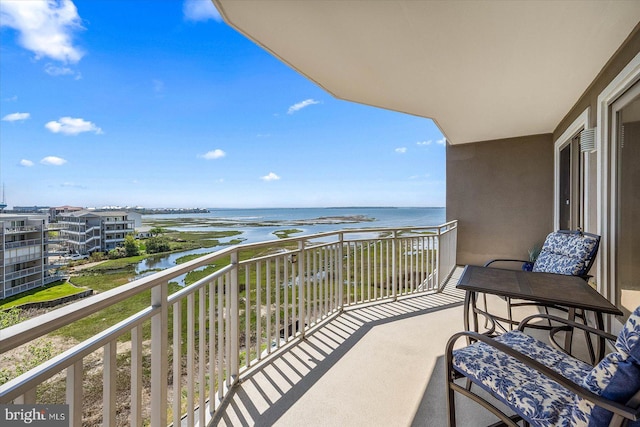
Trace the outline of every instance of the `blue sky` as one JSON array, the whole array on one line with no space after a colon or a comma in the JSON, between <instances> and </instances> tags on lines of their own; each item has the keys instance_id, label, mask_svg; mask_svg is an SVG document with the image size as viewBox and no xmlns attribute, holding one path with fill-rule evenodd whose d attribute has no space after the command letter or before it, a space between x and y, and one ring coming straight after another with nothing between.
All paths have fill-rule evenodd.
<instances>
[{"instance_id":1,"label":"blue sky","mask_svg":"<svg viewBox=\"0 0 640 427\"><path fill-rule=\"evenodd\" d=\"M5 184L8 206L41 205L191 207L445 206L445 149L443 136L431 120L338 100L223 23L210 0L146 0L6 1L0 2L0 178Z\"/></svg>"}]
</instances>

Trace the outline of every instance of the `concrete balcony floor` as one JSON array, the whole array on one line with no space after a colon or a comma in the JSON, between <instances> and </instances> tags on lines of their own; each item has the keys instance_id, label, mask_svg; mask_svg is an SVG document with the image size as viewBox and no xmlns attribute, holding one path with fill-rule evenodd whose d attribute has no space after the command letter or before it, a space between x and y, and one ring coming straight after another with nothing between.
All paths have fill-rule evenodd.
<instances>
[{"instance_id":1,"label":"concrete balcony floor","mask_svg":"<svg viewBox=\"0 0 640 427\"><path fill-rule=\"evenodd\" d=\"M229 400L217 412L213 425L346 426L447 426L447 414L445 394L444 349L449 336L463 329L463 292L454 288L462 271L459 266L442 293L405 298L397 301L350 309L308 334L304 341L291 345L273 360L257 368L232 393ZM479 426L492 424L497 419L469 399L457 396L458 426ZM503 314L506 306L503 300L489 300Z\"/></svg>"}]
</instances>

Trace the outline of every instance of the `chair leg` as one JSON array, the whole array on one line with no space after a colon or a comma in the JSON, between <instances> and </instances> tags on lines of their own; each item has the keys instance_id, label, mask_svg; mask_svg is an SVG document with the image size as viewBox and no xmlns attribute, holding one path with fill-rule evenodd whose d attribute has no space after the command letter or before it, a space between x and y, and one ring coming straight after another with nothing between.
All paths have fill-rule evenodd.
<instances>
[{"instance_id":1,"label":"chair leg","mask_svg":"<svg viewBox=\"0 0 640 427\"><path fill-rule=\"evenodd\" d=\"M450 378L447 378L446 390L447 394L448 423L448 427L456 427L455 404L455 392L449 383L453 380L450 375L446 375Z\"/></svg>"}]
</instances>

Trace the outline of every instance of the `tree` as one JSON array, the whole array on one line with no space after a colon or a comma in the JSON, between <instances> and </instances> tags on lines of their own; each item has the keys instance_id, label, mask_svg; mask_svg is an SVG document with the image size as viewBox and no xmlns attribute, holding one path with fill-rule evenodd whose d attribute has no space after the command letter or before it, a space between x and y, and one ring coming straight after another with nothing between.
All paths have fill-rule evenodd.
<instances>
[{"instance_id":1,"label":"tree","mask_svg":"<svg viewBox=\"0 0 640 427\"><path fill-rule=\"evenodd\" d=\"M125 237L124 245L125 251L127 257L135 256L139 255L139 248L137 243L133 235L130 234Z\"/></svg>"},{"instance_id":2,"label":"tree","mask_svg":"<svg viewBox=\"0 0 640 427\"><path fill-rule=\"evenodd\" d=\"M167 232L167 229L160 227L154 227L149 230L149 234L150 233L152 237L157 237Z\"/></svg>"},{"instance_id":3,"label":"tree","mask_svg":"<svg viewBox=\"0 0 640 427\"><path fill-rule=\"evenodd\" d=\"M146 249L147 253L154 253L165 252L170 251L170 247L169 243L166 238L160 237L152 237L147 240L146 245Z\"/></svg>"}]
</instances>

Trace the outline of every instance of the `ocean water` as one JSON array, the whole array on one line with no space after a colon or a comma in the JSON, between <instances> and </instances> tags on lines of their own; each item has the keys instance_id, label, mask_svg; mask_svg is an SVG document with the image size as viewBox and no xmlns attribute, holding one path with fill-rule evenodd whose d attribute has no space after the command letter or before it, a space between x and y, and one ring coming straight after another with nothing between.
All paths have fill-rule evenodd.
<instances>
[{"instance_id":1,"label":"ocean water","mask_svg":"<svg viewBox=\"0 0 640 427\"><path fill-rule=\"evenodd\" d=\"M407 226L432 226L444 224L446 216L444 207L338 207L336 208L275 208L253 209L210 209L209 213L201 214L172 214L144 215L142 220L153 220L185 218L202 220L202 225L187 224L183 227L170 226L171 228L186 231L203 231L227 229L241 231L242 235L233 237L244 239L244 243L250 243L278 239L273 233L278 230L293 229L301 230L300 234L291 235L296 236L345 229L402 227ZM318 218L353 216L361 215L373 220L354 223L326 224L314 224L294 225L289 223L298 220L309 220ZM278 221L275 225L259 226L232 224L238 222L253 223L266 221ZM207 220L219 222L228 222L229 225L206 225Z\"/></svg>"}]
</instances>

